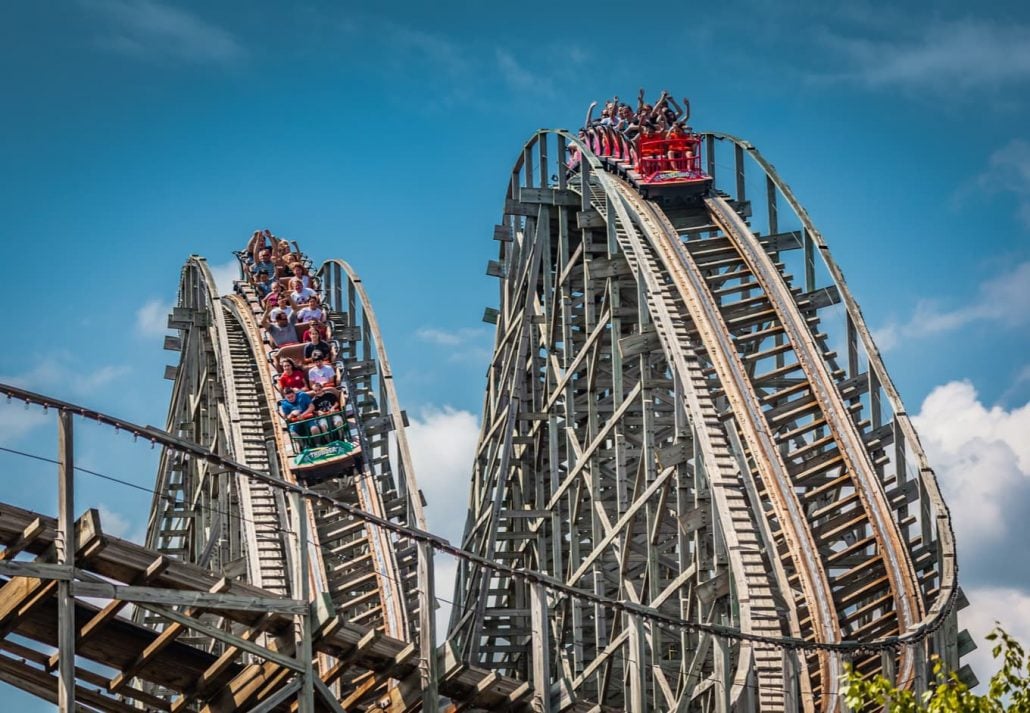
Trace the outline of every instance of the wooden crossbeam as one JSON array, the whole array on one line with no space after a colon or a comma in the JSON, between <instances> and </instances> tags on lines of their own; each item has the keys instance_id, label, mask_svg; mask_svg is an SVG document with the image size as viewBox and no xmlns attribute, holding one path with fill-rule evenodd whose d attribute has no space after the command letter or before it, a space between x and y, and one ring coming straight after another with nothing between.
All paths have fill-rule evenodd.
<instances>
[{"instance_id":1,"label":"wooden crossbeam","mask_svg":"<svg viewBox=\"0 0 1030 713\"><path fill-rule=\"evenodd\" d=\"M46 653L14 642L5 640L0 642L0 649L4 650L25 661L35 664L42 669L49 672L48 664L49 658ZM169 706L168 702L136 688L126 686L120 694L124 697L129 697L139 701L149 707L158 710L168 710ZM75 671L76 679L100 689L106 687L107 679L96 672L76 666Z\"/></svg>"},{"instance_id":2,"label":"wooden crossbeam","mask_svg":"<svg viewBox=\"0 0 1030 713\"><path fill-rule=\"evenodd\" d=\"M371 629L364 634L351 650L341 656L337 656L337 661L326 673L321 679L328 685L332 685L350 665L356 658L366 652L372 645L378 637L378 630Z\"/></svg>"},{"instance_id":3,"label":"wooden crossbeam","mask_svg":"<svg viewBox=\"0 0 1030 713\"><path fill-rule=\"evenodd\" d=\"M0 656L0 680L42 699L57 705L57 677L43 670L22 662L13 660L5 656ZM94 709L111 713L138 713L139 709L91 689L76 684L75 689L75 700Z\"/></svg>"},{"instance_id":4,"label":"wooden crossbeam","mask_svg":"<svg viewBox=\"0 0 1030 713\"><path fill-rule=\"evenodd\" d=\"M201 708L201 713L222 713L228 711L245 710L254 706L247 704L253 702L260 692L264 691L267 684L278 684L290 673L271 660L246 666L223 690L222 695Z\"/></svg>"},{"instance_id":5,"label":"wooden crossbeam","mask_svg":"<svg viewBox=\"0 0 1030 713\"><path fill-rule=\"evenodd\" d=\"M346 710L350 708L369 695L389 680L389 675L387 674L370 671L358 679L353 691L343 698L341 702L342 707Z\"/></svg>"},{"instance_id":6,"label":"wooden crossbeam","mask_svg":"<svg viewBox=\"0 0 1030 713\"><path fill-rule=\"evenodd\" d=\"M203 696L217 680L235 661L241 652L237 646L229 646L197 679L191 688L183 693L171 706L172 713L176 713L182 710L198 696ZM239 635L243 640L252 641L265 631L273 621L273 615L269 613L262 617L253 627Z\"/></svg>"},{"instance_id":7,"label":"wooden crossbeam","mask_svg":"<svg viewBox=\"0 0 1030 713\"><path fill-rule=\"evenodd\" d=\"M133 662L112 678L108 686L108 690L113 693L117 693L123 687L145 666L160 652L170 644L189 627L183 621L175 621L170 624L151 642L144 649ZM228 589L229 581L223 577L212 589L214 593ZM191 608L182 614L188 618L196 615L200 611L196 608Z\"/></svg>"},{"instance_id":8,"label":"wooden crossbeam","mask_svg":"<svg viewBox=\"0 0 1030 713\"><path fill-rule=\"evenodd\" d=\"M6 583L0 590L0 638L4 638L17 626L19 622L53 595L57 588L57 581L23 577L18 577Z\"/></svg>"},{"instance_id":9,"label":"wooden crossbeam","mask_svg":"<svg viewBox=\"0 0 1030 713\"><path fill-rule=\"evenodd\" d=\"M122 600L113 600L79 629L76 641L76 647L93 637L120 613L130 602ZM167 570L170 560L164 556L158 556L154 561L134 583L139 584L146 584ZM51 655L47 664L47 671L53 671L58 665L60 653L56 652Z\"/></svg>"},{"instance_id":10,"label":"wooden crossbeam","mask_svg":"<svg viewBox=\"0 0 1030 713\"><path fill-rule=\"evenodd\" d=\"M0 560L10 560L29 546L44 532L45 526L41 518L36 517L22 532L17 539L7 545L3 553L0 553Z\"/></svg>"},{"instance_id":11,"label":"wooden crossbeam","mask_svg":"<svg viewBox=\"0 0 1030 713\"><path fill-rule=\"evenodd\" d=\"M498 681L499 677L496 671L490 671L487 675L480 679L467 697L454 708L453 713L462 713L470 709L474 704L478 697L488 690Z\"/></svg>"}]
</instances>

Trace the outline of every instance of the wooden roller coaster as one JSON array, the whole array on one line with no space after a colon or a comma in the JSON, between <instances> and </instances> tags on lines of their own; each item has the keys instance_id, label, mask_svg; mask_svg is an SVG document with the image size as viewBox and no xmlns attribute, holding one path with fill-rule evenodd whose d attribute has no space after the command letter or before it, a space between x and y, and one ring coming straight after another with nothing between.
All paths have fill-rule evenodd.
<instances>
[{"instance_id":1,"label":"wooden roller coaster","mask_svg":"<svg viewBox=\"0 0 1030 713\"><path fill-rule=\"evenodd\" d=\"M906 687L925 688L930 654L971 681L959 658L971 645L955 621L961 605L950 517L914 430L839 269L804 210L765 159L746 142L724 134L689 135L689 175L657 188L642 177L628 148L542 130L525 145L512 172L489 274L500 278L500 304L485 316L497 325L465 531L459 546L428 533L385 346L362 281L346 263L333 259L314 271L326 306L339 384L352 408L348 454L306 479L298 465L303 447L278 416L274 345L262 329L256 284L242 279L233 294L219 297L204 259L194 256L185 265L165 347L180 353L165 430L147 427L4 384L0 392L59 413L58 518L0 503L0 679L69 710L433 711L839 711L842 667L890 676ZM73 418L89 418L140 436L162 447L146 540L142 546L107 535L94 509L75 520ZM435 629L434 553L458 558L455 603L442 645ZM749 198L751 171L763 190ZM563 160L575 145L575 166Z\"/></svg>"}]
</instances>

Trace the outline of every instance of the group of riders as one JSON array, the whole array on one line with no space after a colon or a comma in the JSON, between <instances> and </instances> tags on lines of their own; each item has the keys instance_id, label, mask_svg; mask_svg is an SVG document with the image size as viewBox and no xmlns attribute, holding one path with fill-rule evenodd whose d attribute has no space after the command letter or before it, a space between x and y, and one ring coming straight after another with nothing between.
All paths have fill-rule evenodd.
<instances>
[{"instance_id":1,"label":"group of riders","mask_svg":"<svg viewBox=\"0 0 1030 713\"><path fill-rule=\"evenodd\" d=\"M615 96L604 103L599 118L594 118L593 113L599 102L592 102L588 108L583 126L578 133L578 138L597 155L629 160L646 174L654 174L660 171L696 172L700 170L697 161L696 139L689 124L690 110L689 100L684 98L681 106L666 89L653 104L645 101L645 90L640 88L635 109ZM578 147L574 144L569 147L568 167L575 170L581 159Z\"/></svg>"},{"instance_id":2,"label":"group of riders","mask_svg":"<svg viewBox=\"0 0 1030 713\"><path fill-rule=\"evenodd\" d=\"M236 253L243 267L245 280L253 287L261 306L260 326L271 348L269 361L273 383L281 398L278 405L279 414L288 422L290 431L303 448L348 439L353 408L348 405L346 385L342 383L336 366L337 346L332 342L327 311L323 306L317 279L310 274L309 263L294 245L277 237L267 229L254 232L244 251Z\"/></svg>"}]
</instances>

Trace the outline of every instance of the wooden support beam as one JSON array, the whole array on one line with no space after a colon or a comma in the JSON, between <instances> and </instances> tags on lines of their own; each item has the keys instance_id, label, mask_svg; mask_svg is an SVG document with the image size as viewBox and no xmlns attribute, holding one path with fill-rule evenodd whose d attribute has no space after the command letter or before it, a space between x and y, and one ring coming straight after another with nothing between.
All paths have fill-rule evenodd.
<instances>
[{"instance_id":1,"label":"wooden support beam","mask_svg":"<svg viewBox=\"0 0 1030 713\"><path fill-rule=\"evenodd\" d=\"M300 688L300 678L295 676L288 684L286 680L291 673L278 666L273 662L267 661L262 663L250 665L230 682L218 699L201 708L201 713L227 713L231 711L248 710L252 713L256 711L269 711L284 702Z\"/></svg>"},{"instance_id":2,"label":"wooden support beam","mask_svg":"<svg viewBox=\"0 0 1030 713\"><path fill-rule=\"evenodd\" d=\"M333 693L320 678L316 677L313 680L315 690L318 695L326 706L334 713L347 713L346 709L342 706L336 697Z\"/></svg>"},{"instance_id":3,"label":"wooden support beam","mask_svg":"<svg viewBox=\"0 0 1030 713\"><path fill-rule=\"evenodd\" d=\"M373 672L368 672L359 678L354 688L341 702L341 704L345 710L349 709L360 701L368 696L389 680L389 675Z\"/></svg>"},{"instance_id":4,"label":"wooden support beam","mask_svg":"<svg viewBox=\"0 0 1030 713\"><path fill-rule=\"evenodd\" d=\"M148 644L132 663L112 678L108 685L108 690L112 693L117 693L131 681L133 677L159 653L185 631L187 627L179 623L175 622L166 627L155 640ZM186 617L195 615L195 610L191 609L185 612Z\"/></svg>"},{"instance_id":5,"label":"wooden support beam","mask_svg":"<svg viewBox=\"0 0 1030 713\"><path fill-rule=\"evenodd\" d=\"M9 543L3 553L0 553L0 560L10 560L35 541L44 531L45 527L41 518L36 518L26 527L14 542Z\"/></svg>"},{"instance_id":6,"label":"wooden support beam","mask_svg":"<svg viewBox=\"0 0 1030 713\"><path fill-rule=\"evenodd\" d=\"M57 677L29 664L11 659L6 656L0 656L0 680L39 698L59 705ZM108 713L138 713L139 709L129 704L105 695L93 689L76 685L72 698L80 704L75 710L82 710L82 705Z\"/></svg>"},{"instance_id":7,"label":"wooden support beam","mask_svg":"<svg viewBox=\"0 0 1030 713\"><path fill-rule=\"evenodd\" d=\"M175 701L171 707L172 713L176 713L182 710L198 696L203 696L208 693L210 688L233 664L241 652L239 648L234 646L229 646L196 680L193 686ZM256 625L240 635L244 640L253 641L264 632L273 621L273 613L268 613L258 621Z\"/></svg>"},{"instance_id":8,"label":"wooden support beam","mask_svg":"<svg viewBox=\"0 0 1030 713\"><path fill-rule=\"evenodd\" d=\"M531 617L532 627L532 677L533 686L536 697L536 709L542 713L553 713L554 709L551 699L550 690L550 637L547 612L546 590L542 584L534 583L530 585L530 598L532 613Z\"/></svg>"},{"instance_id":9,"label":"wooden support beam","mask_svg":"<svg viewBox=\"0 0 1030 713\"><path fill-rule=\"evenodd\" d=\"M58 415L58 528L55 543L57 564L75 568L74 466L73 416L70 411L62 409ZM70 581L57 581L59 674L58 679L58 707L61 713L72 713L76 708L76 692L74 667L75 653L75 608Z\"/></svg>"},{"instance_id":10,"label":"wooden support beam","mask_svg":"<svg viewBox=\"0 0 1030 713\"><path fill-rule=\"evenodd\" d=\"M196 608L190 608L183 613L180 620L171 622L154 640L149 643L133 662L112 678L108 686L109 691L116 693L122 688L145 666L160 652L192 625L188 620L200 611ZM212 588L222 592L229 587L228 579L223 578Z\"/></svg>"},{"instance_id":11,"label":"wooden support beam","mask_svg":"<svg viewBox=\"0 0 1030 713\"><path fill-rule=\"evenodd\" d=\"M16 577L0 587L0 638L4 638L15 629L19 622L53 595L57 587L57 580L46 580L24 577Z\"/></svg>"},{"instance_id":12,"label":"wooden support beam","mask_svg":"<svg viewBox=\"0 0 1030 713\"><path fill-rule=\"evenodd\" d=\"M523 204L534 204L557 205L574 206L579 205L581 199L578 194L570 190L564 190L556 188L543 188L521 187L519 190L519 202Z\"/></svg>"},{"instance_id":13,"label":"wooden support beam","mask_svg":"<svg viewBox=\"0 0 1030 713\"><path fill-rule=\"evenodd\" d=\"M81 645L99 632L104 626L117 617L118 613L127 606L130 602L126 600L113 600L79 629L77 634L76 641L77 647ZM146 584L166 571L170 563L168 558L162 555L155 558L151 564L137 580L138 584ZM47 664L47 670L52 671L59 663L59 651L51 655Z\"/></svg>"},{"instance_id":14,"label":"wooden support beam","mask_svg":"<svg viewBox=\"0 0 1030 713\"><path fill-rule=\"evenodd\" d=\"M585 211L581 211L577 213L577 229L598 228L603 227L606 223L604 217L594 209L592 208Z\"/></svg>"}]
</instances>

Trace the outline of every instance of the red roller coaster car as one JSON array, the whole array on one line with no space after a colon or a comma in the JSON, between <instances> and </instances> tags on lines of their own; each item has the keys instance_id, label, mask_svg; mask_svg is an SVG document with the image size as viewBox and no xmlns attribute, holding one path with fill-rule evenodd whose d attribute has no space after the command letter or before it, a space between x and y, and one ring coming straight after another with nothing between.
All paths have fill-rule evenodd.
<instances>
[{"instance_id":1,"label":"red roller coaster car","mask_svg":"<svg viewBox=\"0 0 1030 713\"><path fill-rule=\"evenodd\" d=\"M711 178L701 169L701 139L692 132L678 132L671 134L639 134L633 139L628 139L619 132L605 126L596 126L581 132L581 137L593 152L609 166L626 176L639 187L656 187L684 185L701 187L709 185Z\"/></svg>"}]
</instances>

